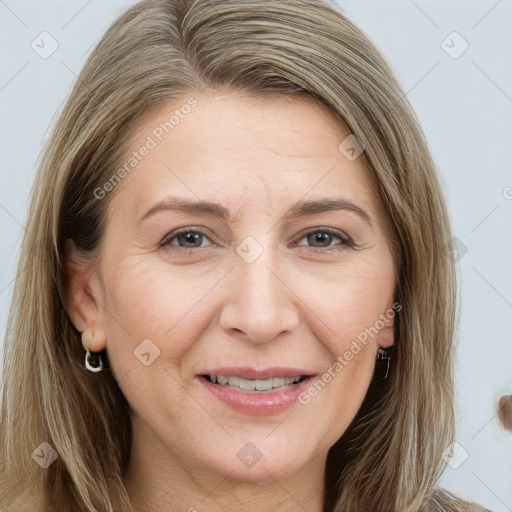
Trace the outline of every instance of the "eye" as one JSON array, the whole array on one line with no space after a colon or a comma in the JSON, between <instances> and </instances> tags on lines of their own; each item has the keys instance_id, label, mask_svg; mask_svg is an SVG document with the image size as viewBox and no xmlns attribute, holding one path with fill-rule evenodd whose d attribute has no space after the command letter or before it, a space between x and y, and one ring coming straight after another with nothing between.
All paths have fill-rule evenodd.
<instances>
[{"instance_id":1,"label":"eye","mask_svg":"<svg viewBox=\"0 0 512 512\"><path fill-rule=\"evenodd\" d=\"M164 238L160 244L162 246L176 246L188 249L201 248L212 244L211 240L202 231L192 230L189 228L185 228L171 233Z\"/></svg>"},{"instance_id":2,"label":"eye","mask_svg":"<svg viewBox=\"0 0 512 512\"><path fill-rule=\"evenodd\" d=\"M320 229L316 229L305 234L296 242L291 245L308 245L314 248L322 249L323 248L337 249L341 250L344 246L355 247L355 245L349 237L338 231L327 228L322 228ZM306 243L301 243L302 240L306 240Z\"/></svg>"}]
</instances>

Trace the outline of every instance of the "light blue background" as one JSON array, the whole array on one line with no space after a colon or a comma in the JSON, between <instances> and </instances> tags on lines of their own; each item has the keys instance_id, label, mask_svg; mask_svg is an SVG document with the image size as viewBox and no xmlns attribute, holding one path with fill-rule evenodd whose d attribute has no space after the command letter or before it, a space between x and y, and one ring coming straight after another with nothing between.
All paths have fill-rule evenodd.
<instances>
[{"instance_id":1,"label":"light blue background","mask_svg":"<svg viewBox=\"0 0 512 512\"><path fill-rule=\"evenodd\" d=\"M457 372L461 454L445 472L441 483L449 490L479 502L495 512L512 512L512 433L506 433L499 427L496 416L496 401L502 393L512 393L512 169L512 0L453 1L399 0L339 0L339 4L348 16L367 33L392 65L419 117L442 176L456 237L468 249L459 262L462 293ZM23 232L27 198L42 145L48 136L48 127L54 121L91 49L118 14L134 1L28 1L0 0L0 50L2 58L0 70L0 184L0 224L2 232L0 258L0 333L3 337L15 270L16 255ZM48 59L42 59L31 47L32 41L43 31L48 31L60 46ZM470 46L455 60L444 49L456 56L465 46L464 40Z\"/></svg>"}]
</instances>

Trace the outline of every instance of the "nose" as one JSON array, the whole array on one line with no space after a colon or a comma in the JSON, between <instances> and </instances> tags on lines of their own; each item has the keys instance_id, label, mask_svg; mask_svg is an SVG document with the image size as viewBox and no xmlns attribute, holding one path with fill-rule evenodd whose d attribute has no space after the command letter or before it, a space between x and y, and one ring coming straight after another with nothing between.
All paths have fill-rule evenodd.
<instances>
[{"instance_id":1,"label":"nose","mask_svg":"<svg viewBox=\"0 0 512 512\"><path fill-rule=\"evenodd\" d=\"M280 266L276 258L270 254L270 249L266 249L256 260L249 263L237 255L235 257L235 266L230 274L230 280L225 284L227 291L226 300L220 316L220 325L226 333L260 344L269 342L284 334L293 332L299 324L299 310L297 306L297 300L290 286L289 279L279 271Z\"/></svg>"}]
</instances>

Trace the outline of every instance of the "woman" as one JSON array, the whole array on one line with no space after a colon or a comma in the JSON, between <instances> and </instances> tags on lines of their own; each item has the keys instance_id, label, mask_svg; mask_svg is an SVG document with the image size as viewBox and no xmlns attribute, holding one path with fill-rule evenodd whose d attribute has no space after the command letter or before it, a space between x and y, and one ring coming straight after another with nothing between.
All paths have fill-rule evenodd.
<instances>
[{"instance_id":1,"label":"woman","mask_svg":"<svg viewBox=\"0 0 512 512\"><path fill-rule=\"evenodd\" d=\"M217 510L400 511L483 511L436 487L454 438L452 363L455 299L454 262L445 255L450 229L434 166L412 111L383 58L360 31L333 8L320 1L145 0L116 20L90 56L56 125L37 175L15 288L6 344L1 427L2 510L117 511Z\"/></svg>"}]
</instances>

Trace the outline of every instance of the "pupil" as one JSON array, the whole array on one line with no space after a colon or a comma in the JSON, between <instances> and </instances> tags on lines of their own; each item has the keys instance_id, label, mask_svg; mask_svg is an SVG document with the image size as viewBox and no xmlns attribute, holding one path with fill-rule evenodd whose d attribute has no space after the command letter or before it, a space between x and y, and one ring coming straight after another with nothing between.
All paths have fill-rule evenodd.
<instances>
[{"instance_id":1,"label":"pupil","mask_svg":"<svg viewBox=\"0 0 512 512\"><path fill-rule=\"evenodd\" d=\"M318 242L319 246L323 247L324 246L329 246L331 242L332 239L330 234L325 232L319 232L308 235L308 243L309 243L313 244Z\"/></svg>"}]
</instances>

